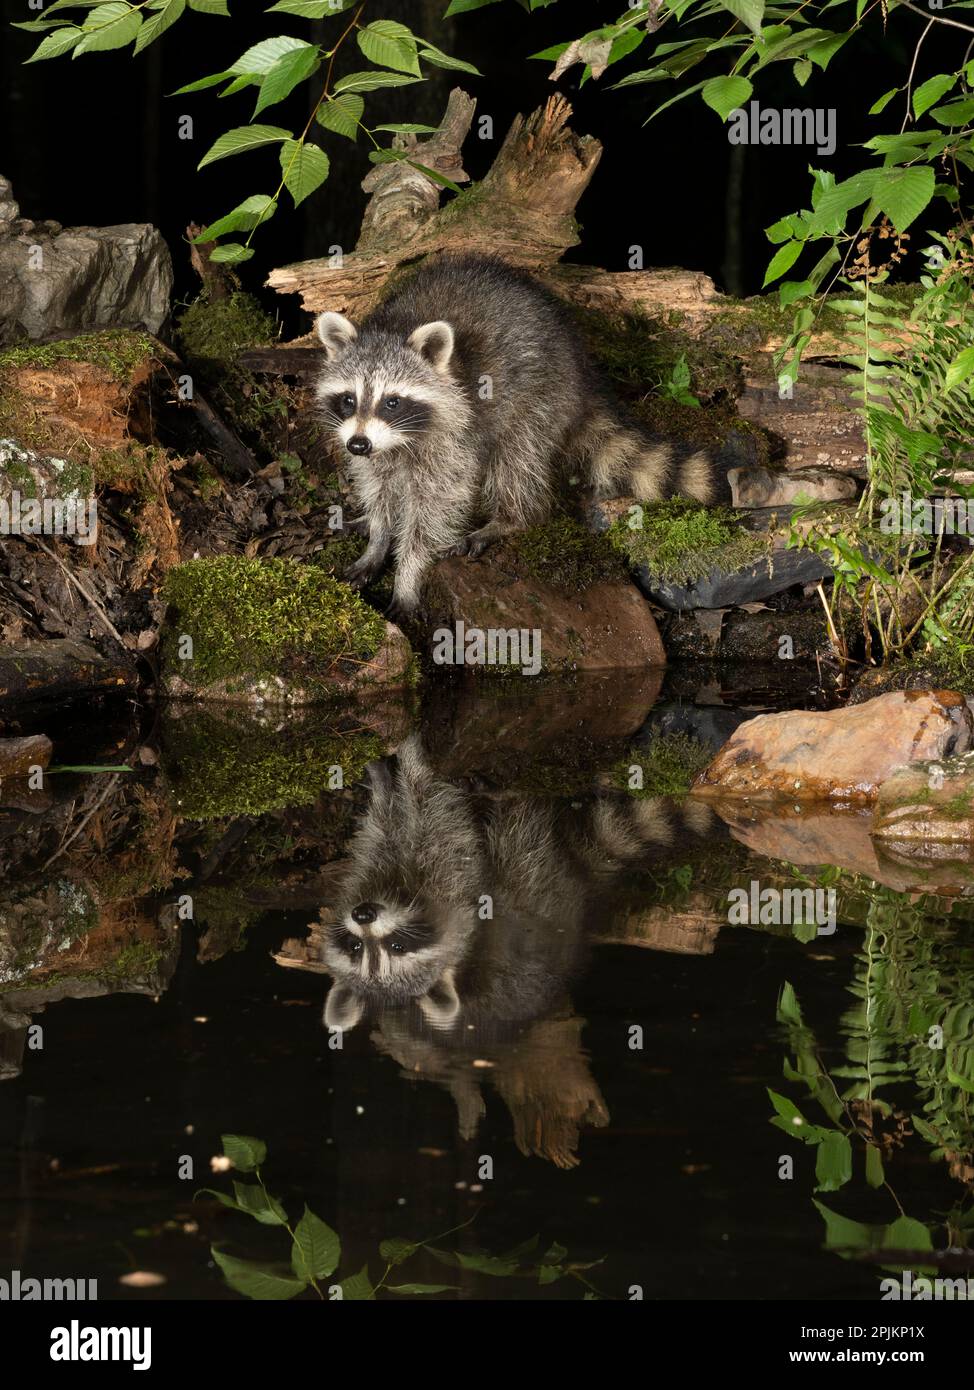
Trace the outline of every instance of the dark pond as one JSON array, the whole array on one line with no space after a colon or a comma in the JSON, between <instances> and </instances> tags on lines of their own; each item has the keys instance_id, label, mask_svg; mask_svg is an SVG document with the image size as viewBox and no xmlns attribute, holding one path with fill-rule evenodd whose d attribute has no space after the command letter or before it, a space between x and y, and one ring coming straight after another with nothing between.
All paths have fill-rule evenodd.
<instances>
[{"instance_id":1,"label":"dark pond","mask_svg":"<svg viewBox=\"0 0 974 1390\"><path fill-rule=\"evenodd\" d=\"M802 700L746 671L720 682L610 680L536 689L447 687L415 714L377 707L360 716L95 708L11 717L4 733L50 732L57 765L129 766L132 772L49 772L41 789L4 783L0 824L0 1221L6 1235L0 1276L97 1279L100 1299L238 1299L210 1251L215 1245L235 1281L271 1279L262 1292L293 1293L290 1238L250 1173L221 1170L222 1135L253 1136L267 1146L259 1175L296 1228L306 1204L341 1240L337 1270L316 1225L321 1294L348 1280L452 1287L424 1298L876 1299L890 1274L973 1278L974 1090L974 866L962 859L889 859L875 849L866 815L784 810L757 815L664 796L694 740L715 745L749 712ZM232 1195L235 1179L261 1222L199 1189Z\"/></svg>"}]
</instances>

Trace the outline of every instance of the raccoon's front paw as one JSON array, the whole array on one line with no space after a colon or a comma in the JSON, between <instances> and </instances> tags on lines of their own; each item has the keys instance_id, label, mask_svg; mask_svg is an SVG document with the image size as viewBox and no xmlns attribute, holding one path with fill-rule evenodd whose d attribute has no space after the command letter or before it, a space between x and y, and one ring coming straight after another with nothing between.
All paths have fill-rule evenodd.
<instances>
[{"instance_id":1,"label":"raccoon's front paw","mask_svg":"<svg viewBox=\"0 0 974 1390\"><path fill-rule=\"evenodd\" d=\"M470 533L449 550L448 555L466 556L472 559L478 559L488 547L497 537L496 531L489 527L485 527Z\"/></svg>"},{"instance_id":2,"label":"raccoon's front paw","mask_svg":"<svg viewBox=\"0 0 974 1390\"><path fill-rule=\"evenodd\" d=\"M386 619L399 627L424 622L427 616L425 611L418 601L394 600L385 612Z\"/></svg>"}]
</instances>

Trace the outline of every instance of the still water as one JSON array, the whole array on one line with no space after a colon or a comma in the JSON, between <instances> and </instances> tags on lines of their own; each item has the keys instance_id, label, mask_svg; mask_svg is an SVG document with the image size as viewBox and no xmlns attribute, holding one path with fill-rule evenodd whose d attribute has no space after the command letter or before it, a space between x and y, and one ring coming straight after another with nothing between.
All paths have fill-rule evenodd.
<instances>
[{"instance_id":1,"label":"still water","mask_svg":"<svg viewBox=\"0 0 974 1390\"><path fill-rule=\"evenodd\" d=\"M663 794L689 737L715 747L743 717L803 699L762 685L752 672L721 682L622 678L535 690L444 686L414 707L312 715L93 707L20 716L3 733L50 732L56 766L112 770L49 772L41 790L4 784L0 817L0 1152L1 1277L97 1279L99 1299L240 1299L231 1283L263 1296L362 1296L381 1281L379 1297L533 1299L879 1299L880 1281L903 1272L974 1280L974 944L974 866L964 857L887 858L873 848L868 815L784 808L758 813ZM318 1279L297 1279L290 1231L317 1234ZM261 1141L232 1150L240 1172L221 1162L224 1134ZM816 920L798 920L797 902L818 904ZM306 1206L328 1227L298 1225Z\"/></svg>"}]
</instances>

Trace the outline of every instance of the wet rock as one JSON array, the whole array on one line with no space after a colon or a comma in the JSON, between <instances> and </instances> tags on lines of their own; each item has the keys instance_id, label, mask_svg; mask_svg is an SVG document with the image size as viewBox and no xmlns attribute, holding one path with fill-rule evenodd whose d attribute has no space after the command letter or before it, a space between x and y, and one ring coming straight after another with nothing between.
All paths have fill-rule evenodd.
<instances>
[{"instance_id":1,"label":"wet rock","mask_svg":"<svg viewBox=\"0 0 974 1390\"><path fill-rule=\"evenodd\" d=\"M965 752L971 747L974 722L963 696L951 691L913 691L889 693L858 706L827 711L795 711L759 716L740 727L693 786L696 793L800 801L825 798L854 802L873 801L880 785L899 769L919 760Z\"/></svg>"},{"instance_id":2,"label":"wet rock","mask_svg":"<svg viewBox=\"0 0 974 1390\"><path fill-rule=\"evenodd\" d=\"M713 954L721 925L726 923L726 914L722 919L714 910L706 894L695 893L684 907L657 906L629 914L618 920L609 920L592 937L597 944L633 946L679 954L706 955Z\"/></svg>"},{"instance_id":3,"label":"wet rock","mask_svg":"<svg viewBox=\"0 0 974 1390\"><path fill-rule=\"evenodd\" d=\"M788 507L803 500L819 502L847 500L855 497L857 492L855 480L848 476L822 469L778 471L763 467L733 468L727 474L734 508L755 508Z\"/></svg>"},{"instance_id":4,"label":"wet rock","mask_svg":"<svg viewBox=\"0 0 974 1390\"><path fill-rule=\"evenodd\" d=\"M53 746L50 739L43 735L33 735L20 738L0 738L0 779L7 777L22 777L28 775L34 767L47 768L50 762Z\"/></svg>"},{"instance_id":5,"label":"wet rock","mask_svg":"<svg viewBox=\"0 0 974 1390\"><path fill-rule=\"evenodd\" d=\"M974 844L974 751L959 756L916 763L893 774L879 789L873 833L881 839L911 842L941 841Z\"/></svg>"},{"instance_id":6,"label":"wet rock","mask_svg":"<svg viewBox=\"0 0 974 1390\"><path fill-rule=\"evenodd\" d=\"M168 316L173 274L169 249L159 231L147 223L61 229L55 224L39 224L21 220L7 180L0 182L0 345L109 327L141 325L156 333Z\"/></svg>"},{"instance_id":7,"label":"wet rock","mask_svg":"<svg viewBox=\"0 0 974 1390\"><path fill-rule=\"evenodd\" d=\"M751 718L747 712L726 707L679 704L654 709L634 740L634 748L649 747L658 737L676 734L684 734L716 750L722 747L741 724Z\"/></svg>"},{"instance_id":8,"label":"wet rock","mask_svg":"<svg viewBox=\"0 0 974 1390\"><path fill-rule=\"evenodd\" d=\"M128 692L134 690L137 684L136 667L120 656L104 656L89 644L73 639L53 639L48 641L24 642L0 646L0 704L41 700L62 700L83 694Z\"/></svg>"},{"instance_id":9,"label":"wet rock","mask_svg":"<svg viewBox=\"0 0 974 1390\"><path fill-rule=\"evenodd\" d=\"M822 557L808 550L774 548L770 554L733 571L716 569L704 577L686 584L678 584L656 578L643 566L636 571L636 578L645 595L664 608L676 612L698 609L713 609L737 606L763 600L796 584L814 583L832 577L832 569Z\"/></svg>"},{"instance_id":10,"label":"wet rock","mask_svg":"<svg viewBox=\"0 0 974 1390\"><path fill-rule=\"evenodd\" d=\"M638 589L624 578L599 580L572 592L526 573L513 550L505 546L490 551L479 562L459 557L439 561L431 578L427 601L432 620L427 631L426 651L433 658L437 631L456 634L462 622L464 639L473 630L485 633L527 632L529 643L537 631L540 644L539 674L662 666L667 659L656 624ZM523 657L509 672L526 667Z\"/></svg>"}]
</instances>

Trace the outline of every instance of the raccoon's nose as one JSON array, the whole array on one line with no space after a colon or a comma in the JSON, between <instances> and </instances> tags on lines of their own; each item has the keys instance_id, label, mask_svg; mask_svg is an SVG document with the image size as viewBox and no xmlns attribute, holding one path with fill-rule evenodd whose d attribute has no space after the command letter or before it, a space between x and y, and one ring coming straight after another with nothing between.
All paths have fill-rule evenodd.
<instances>
[{"instance_id":1,"label":"raccoon's nose","mask_svg":"<svg viewBox=\"0 0 974 1390\"><path fill-rule=\"evenodd\" d=\"M379 914L380 909L378 905L368 902L357 904L352 910L351 915L353 920L360 925L367 925L373 923Z\"/></svg>"},{"instance_id":2,"label":"raccoon's nose","mask_svg":"<svg viewBox=\"0 0 974 1390\"><path fill-rule=\"evenodd\" d=\"M371 442L368 437L361 435L355 435L348 440L346 447L352 454L363 456L367 455L371 452L372 446Z\"/></svg>"}]
</instances>

